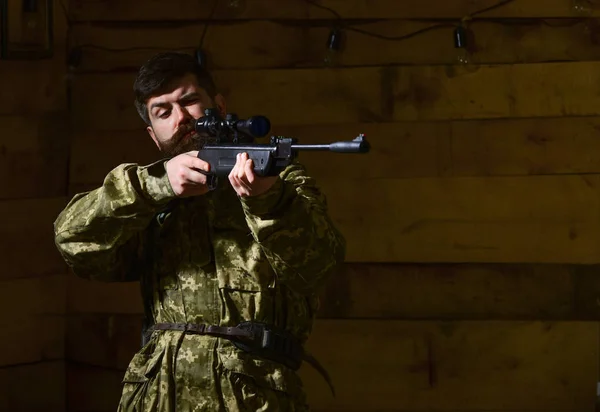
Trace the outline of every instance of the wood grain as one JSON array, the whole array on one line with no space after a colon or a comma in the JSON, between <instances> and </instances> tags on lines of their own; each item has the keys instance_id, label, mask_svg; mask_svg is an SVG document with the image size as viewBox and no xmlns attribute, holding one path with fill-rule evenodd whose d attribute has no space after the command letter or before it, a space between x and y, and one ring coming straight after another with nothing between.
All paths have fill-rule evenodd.
<instances>
[{"instance_id":1,"label":"wood grain","mask_svg":"<svg viewBox=\"0 0 600 412\"><path fill-rule=\"evenodd\" d=\"M426 122L374 123L345 123L328 125L280 126L273 127L272 134L296 137L301 144L324 144L341 140L350 140L363 132L371 144L371 151L366 155L344 155L328 152L300 152L297 157L307 168L310 174L316 177L359 179L445 177L515 176L562 174L589 174L600 173L600 141L597 137L600 126L600 117L560 117L554 118ZM162 156L144 129L135 130L115 131L108 132L94 131L78 133L72 138L70 161L70 193L100 185L108 172L121 163L149 164Z\"/></svg>"},{"instance_id":2,"label":"wood grain","mask_svg":"<svg viewBox=\"0 0 600 412\"><path fill-rule=\"evenodd\" d=\"M69 143L68 120L67 113L59 111L52 111L36 116L0 116L0 129L4 131L0 136L0 199L41 198L64 196L67 191L67 175L68 171Z\"/></svg>"},{"instance_id":3,"label":"wood grain","mask_svg":"<svg viewBox=\"0 0 600 412\"><path fill-rule=\"evenodd\" d=\"M166 9L160 0L149 0L142 3L138 0L69 0L70 17L74 21L147 21L172 20L189 20L208 19L214 2L207 0L173 0ZM335 9L344 18L358 19L385 18L443 18L460 19L470 14L497 4L499 0L459 0L450 2L438 0L404 0L400 2L396 0L320 0L318 4ZM311 6L306 1L288 0L277 0L277 7L273 7L274 0L249 0L243 9L233 9L227 6L227 2L219 2L215 10L214 19L333 19L332 13L317 7ZM542 3L540 0L520 0L479 15L477 17L570 17L577 16L569 2L564 0L549 0ZM592 15L598 15L598 10L592 10Z\"/></svg>"},{"instance_id":4,"label":"wood grain","mask_svg":"<svg viewBox=\"0 0 600 412\"><path fill-rule=\"evenodd\" d=\"M10 411L36 412L40 411L49 412L64 412L67 407L66 399L65 368L64 360L33 363L28 365L19 365L0 369L0 384L3 389L0 393L0 410Z\"/></svg>"},{"instance_id":5,"label":"wood grain","mask_svg":"<svg viewBox=\"0 0 600 412\"><path fill-rule=\"evenodd\" d=\"M66 362L66 397L69 407L68 411L79 412L113 412L117 409L121 393L122 386L121 381L123 377L123 371L93 366L70 361Z\"/></svg>"},{"instance_id":6,"label":"wood grain","mask_svg":"<svg viewBox=\"0 0 600 412\"><path fill-rule=\"evenodd\" d=\"M297 22L260 21L217 22L209 27L203 45L211 69L239 69L324 67L326 52L325 42L331 29L330 25L316 26L303 25ZM574 20L568 22L538 19L504 21L475 20L469 27L473 37L470 46L470 59L473 64L498 64L598 60L600 54L595 35L597 29L586 21ZM137 27L109 24L75 25L71 33L72 44L83 48L83 57L77 73L87 72L137 70L146 60L159 51L178 50L192 53L198 46L197 36L205 29L202 23L183 22L167 28L154 25ZM392 41L373 37L349 30L344 32L343 51L338 55L339 66L416 65L456 65L459 54L453 43L453 26L450 24L401 41ZM438 23L390 19L374 22L367 21L353 26L382 36L399 37L433 26ZM245 39L236 41L230 39Z\"/></svg>"},{"instance_id":7,"label":"wood grain","mask_svg":"<svg viewBox=\"0 0 600 412\"><path fill-rule=\"evenodd\" d=\"M214 76L228 100L227 110L243 117L259 114L268 115L274 128L280 125L317 125L347 123L373 123L407 121L427 121L599 115L600 97L595 91L600 81L600 63L596 62L561 63L485 66L478 67L473 70L451 66L398 66L326 70L322 69L215 71ZM139 129L145 126L134 109L132 92L133 74L89 74L76 77L73 83L73 122L77 132L93 130L97 131Z\"/></svg>"},{"instance_id":8,"label":"wood grain","mask_svg":"<svg viewBox=\"0 0 600 412\"><path fill-rule=\"evenodd\" d=\"M0 201L0 213L4 218L3 223L0 227L0 248L3 258L0 264L0 270L3 280L61 274L67 273L67 267L55 246L54 241L53 222L66 204L66 198L57 198L37 199Z\"/></svg>"},{"instance_id":9,"label":"wood grain","mask_svg":"<svg viewBox=\"0 0 600 412\"><path fill-rule=\"evenodd\" d=\"M391 179L363 180L321 179L318 183L328 198L330 214L347 239L347 262L490 262L513 263L597 263L600 258L598 251L600 239L595 228L598 223L598 176L563 176L476 178ZM369 188L369 195L365 197L365 188Z\"/></svg>"},{"instance_id":10,"label":"wood grain","mask_svg":"<svg viewBox=\"0 0 600 412\"><path fill-rule=\"evenodd\" d=\"M520 264L402 264L346 263L340 273L329 280L320 293L321 306L316 316L321 319L385 319L410 320L600 320L600 309L597 304L600 294L600 282L597 277L598 265ZM138 282L126 283L104 283L80 279L71 274L68 278L67 306L69 313L76 315L101 314L106 317L116 314L138 318L143 311Z\"/></svg>"},{"instance_id":11,"label":"wood grain","mask_svg":"<svg viewBox=\"0 0 600 412\"><path fill-rule=\"evenodd\" d=\"M429 263L491 262L502 263L570 263L587 264L600 263L600 238L596 229L600 218L598 188L600 183L598 175L549 175L543 176L393 179L395 178L365 179L319 178L316 183L327 197L330 215L347 240L346 262L396 262ZM92 187L81 186L72 188L77 191ZM365 196L366 187L370 195Z\"/></svg>"},{"instance_id":12,"label":"wood grain","mask_svg":"<svg viewBox=\"0 0 600 412\"><path fill-rule=\"evenodd\" d=\"M592 410L595 399L595 387L598 373L594 359L597 355L598 332L596 323L578 322L516 322L480 321L419 322L368 320L318 320L306 348L326 367L332 377L338 396L333 398L321 377L306 364L299 372L304 381L312 407L317 410L437 410L442 411L471 410ZM73 360L80 364L93 365L109 370L123 370L127 363L125 354L133 355L139 348L138 336L132 332L131 317L110 317L103 321L93 316L80 320L78 333L73 335L73 346L80 348L90 345L95 351L77 350Z\"/></svg>"},{"instance_id":13,"label":"wood grain","mask_svg":"<svg viewBox=\"0 0 600 412\"><path fill-rule=\"evenodd\" d=\"M10 338L0 340L0 367L38 362L50 360L65 359L65 348L64 337L66 333L65 305L66 301L66 276L45 276L45 277L15 280L1 280L0 285L0 327L11 332Z\"/></svg>"},{"instance_id":14,"label":"wood grain","mask_svg":"<svg viewBox=\"0 0 600 412\"><path fill-rule=\"evenodd\" d=\"M35 64L28 61L10 60L0 61L0 78L10 79L10 89L4 89L0 103L0 115L35 115L49 111L64 110L67 105L66 80L64 62L60 54L56 59L48 60L41 60Z\"/></svg>"},{"instance_id":15,"label":"wood grain","mask_svg":"<svg viewBox=\"0 0 600 412\"><path fill-rule=\"evenodd\" d=\"M323 380L307 364L300 370L312 406L319 409L346 410L434 410L444 411L467 410L478 411L490 409L503 410L581 409L592 410L596 399L595 390L598 372L596 367L598 334L596 324L571 322L565 323L510 322L411 322L375 321L322 321L317 324L306 348L329 370L336 387L337 397L333 398Z\"/></svg>"}]
</instances>

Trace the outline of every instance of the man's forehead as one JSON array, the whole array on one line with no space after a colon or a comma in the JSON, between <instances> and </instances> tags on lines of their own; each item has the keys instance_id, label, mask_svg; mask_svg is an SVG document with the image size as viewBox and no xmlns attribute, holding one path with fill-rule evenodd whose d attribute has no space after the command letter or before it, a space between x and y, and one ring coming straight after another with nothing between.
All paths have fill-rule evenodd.
<instances>
[{"instance_id":1,"label":"man's forehead","mask_svg":"<svg viewBox=\"0 0 600 412\"><path fill-rule=\"evenodd\" d=\"M181 78L175 79L162 90L155 95L150 97L146 105L151 106L157 103L161 103L176 100L182 96L197 93L201 95L205 93L204 89L199 86L194 75L188 75Z\"/></svg>"}]
</instances>

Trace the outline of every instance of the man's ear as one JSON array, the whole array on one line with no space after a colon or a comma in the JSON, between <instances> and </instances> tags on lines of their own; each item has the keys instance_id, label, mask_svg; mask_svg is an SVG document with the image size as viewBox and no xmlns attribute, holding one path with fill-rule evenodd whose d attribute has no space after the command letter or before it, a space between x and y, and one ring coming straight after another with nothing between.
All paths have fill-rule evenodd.
<instances>
[{"instance_id":1,"label":"man's ear","mask_svg":"<svg viewBox=\"0 0 600 412\"><path fill-rule=\"evenodd\" d=\"M146 129L149 134L159 150L160 152L161 148L158 139L157 139L155 134L154 131L151 126L147 126Z\"/></svg>"},{"instance_id":2,"label":"man's ear","mask_svg":"<svg viewBox=\"0 0 600 412\"><path fill-rule=\"evenodd\" d=\"M226 101L223 95L221 94L217 94L214 99L215 104L219 110L221 116L224 117L227 113L227 108Z\"/></svg>"}]
</instances>

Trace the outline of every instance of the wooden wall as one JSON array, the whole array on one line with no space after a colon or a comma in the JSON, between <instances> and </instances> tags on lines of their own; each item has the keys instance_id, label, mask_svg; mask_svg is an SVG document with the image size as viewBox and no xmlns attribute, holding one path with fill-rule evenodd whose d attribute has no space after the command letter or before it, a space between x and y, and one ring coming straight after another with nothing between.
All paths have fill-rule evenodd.
<instances>
[{"instance_id":1,"label":"wooden wall","mask_svg":"<svg viewBox=\"0 0 600 412\"><path fill-rule=\"evenodd\" d=\"M594 411L599 370L600 218L600 34L594 20L577 20L569 0L518 0L482 15L470 25L477 43L472 65L457 66L451 27L429 31L402 41L385 41L348 30L340 67L323 67L324 45L333 20L329 12L300 0L246 0L246 9L234 11L220 1L204 42L217 80L223 86L231 108L243 117L259 113L271 117L274 133L293 135L308 143L350 139L365 132L374 147L369 155L357 157L318 153L300 155L328 195L332 215L348 239L348 260L344 273L332 280L323 292L322 309L308 349L330 370L339 396L333 399L321 378L307 366L301 370L315 411ZM193 0L146 1L70 0L67 45L83 49L81 63L67 72L62 51L50 62L0 62L0 71L6 85L0 105L1 139L0 206L5 222L1 227L3 324L12 331L1 356L4 405L26 398L20 382L26 378L52 383L44 403L72 411L111 411L118 401L122 372L139 345L141 303L136 284L112 285L87 282L67 274L52 245L51 223L70 195L99 185L107 171L121 162L154 160L157 153L133 107L131 85L136 67L160 49L192 49L196 47L213 2ZM493 0L320 0L359 28L389 36L400 36L433 24L431 18L454 23L469 13L497 3Z\"/></svg>"},{"instance_id":2,"label":"wooden wall","mask_svg":"<svg viewBox=\"0 0 600 412\"><path fill-rule=\"evenodd\" d=\"M69 144L69 121L64 64L65 58L66 16L55 2L54 39L55 54L51 59L37 60L0 60L0 213L2 220L0 227L0 326L2 330L0 342L0 411L64 411L66 403L65 368L66 302L67 269L54 248L52 222L64 204L67 192ZM12 29L20 20L20 16L13 13L9 18ZM12 12L20 12L19 2L8 2Z\"/></svg>"}]
</instances>

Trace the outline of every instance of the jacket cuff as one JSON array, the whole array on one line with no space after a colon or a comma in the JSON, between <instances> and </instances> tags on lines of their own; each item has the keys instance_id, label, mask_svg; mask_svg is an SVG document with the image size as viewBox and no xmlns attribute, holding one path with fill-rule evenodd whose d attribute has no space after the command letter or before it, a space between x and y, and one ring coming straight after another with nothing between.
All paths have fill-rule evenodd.
<instances>
[{"instance_id":1,"label":"jacket cuff","mask_svg":"<svg viewBox=\"0 0 600 412\"><path fill-rule=\"evenodd\" d=\"M148 165L140 167L138 170L138 174L142 191L152 202L158 205L164 204L173 199L176 195L170 183L167 173L165 165L167 161L166 158Z\"/></svg>"},{"instance_id":2,"label":"jacket cuff","mask_svg":"<svg viewBox=\"0 0 600 412\"><path fill-rule=\"evenodd\" d=\"M281 178L278 178L270 189L261 195L246 197L240 197L243 209L248 213L260 217L264 217L275 213L279 209L285 198L286 184Z\"/></svg>"}]
</instances>

